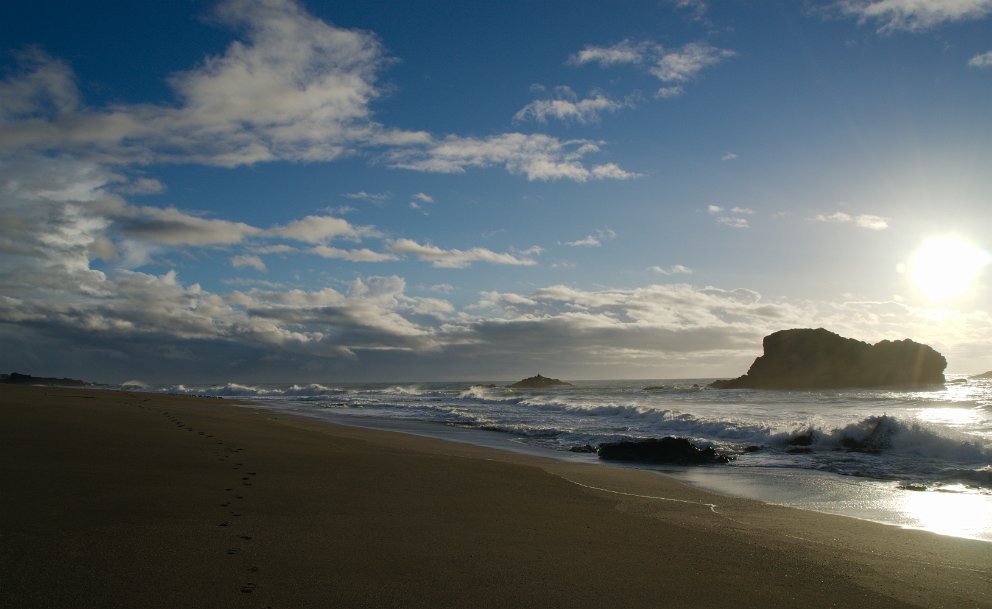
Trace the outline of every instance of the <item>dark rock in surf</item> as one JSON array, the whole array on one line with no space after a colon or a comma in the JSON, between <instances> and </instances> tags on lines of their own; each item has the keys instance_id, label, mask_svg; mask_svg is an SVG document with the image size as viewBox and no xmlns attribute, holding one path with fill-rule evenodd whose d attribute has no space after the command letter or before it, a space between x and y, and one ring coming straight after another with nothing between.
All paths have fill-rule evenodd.
<instances>
[{"instance_id":1,"label":"dark rock in surf","mask_svg":"<svg viewBox=\"0 0 992 609\"><path fill-rule=\"evenodd\" d=\"M755 389L825 389L900 386L911 387L943 384L946 359L931 347L907 339L896 341L884 340L874 345L841 336L820 328L783 330L766 336L763 341L764 354L756 359L746 374L735 379L716 381L709 386L718 389L750 388Z\"/></svg>"},{"instance_id":2,"label":"dark rock in surf","mask_svg":"<svg viewBox=\"0 0 992 609\"><path fill-rule=\"evenodd\" d=\"M694 445L685 438L665 437L660 439L651 439L632 441L624 441L600 444L597 451L600 458L606 460L646 463L684 465L703 465L728 463L731 459L729 456L715 452L712 447L700 448Z\"/></svg>"},{"instance_id":3,"label":"dark rock in surf","mask_svg":"<svg viewBox=\"0 0 992 609\"><path fill-rule=\"evenodd\" d=\"M511 388L548 388L558 386L569 386L572 384L556 379L543 376L539 374L535 376L526 378L508 386Z\"/></svg>"},{"instance_id":4,"label":"dark rock in surf","mask_svg":"<svg viewBox=\"0 0 992 609\"><path fill-rule=\"evenodd\" d=\"M587 444L580 446L572 446L569 450L570 452L579 453L597 453L597 448Z\"/></svg>"}]
</instances>

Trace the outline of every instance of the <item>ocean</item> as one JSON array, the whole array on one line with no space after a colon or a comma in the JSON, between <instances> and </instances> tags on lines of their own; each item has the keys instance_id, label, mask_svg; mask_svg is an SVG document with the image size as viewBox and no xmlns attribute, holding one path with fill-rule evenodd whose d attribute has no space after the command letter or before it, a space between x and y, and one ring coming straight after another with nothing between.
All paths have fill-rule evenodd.
<instances>
[{"instance_id":1,"label":"ocean","mask_svg":"<svg viewBox=\"0 0 992 609\"><path fill-rule=\"evenodd\" d=\"M718 390L706 387L713 379L582 381L549 390L511 389L505 381L406 383L275 385L222 384L206 386L178 385L139 388L161 392L250 399L268 408L344 423L400 431L568 459L598 462L596 455L573 450L619 440L676 436L734 457L730 464L692 467L637 465L712 491L774 503L992 542L992 380L950 375L946 385L925 390L871 389L812 391Z\"/></svg>"}]
</instances>

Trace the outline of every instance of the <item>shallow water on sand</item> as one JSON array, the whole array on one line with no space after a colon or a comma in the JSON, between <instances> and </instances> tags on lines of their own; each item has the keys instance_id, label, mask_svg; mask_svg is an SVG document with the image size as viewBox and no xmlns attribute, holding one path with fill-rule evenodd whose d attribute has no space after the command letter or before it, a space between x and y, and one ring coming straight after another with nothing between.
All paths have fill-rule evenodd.
<instances>
[{"instance_id":1,"label":"shallow water on sand","mask_svg":"<svg viewBox=\"0 0 992 609\"><path fill-rule=\"evenodd\" d=\"M166 392L251 398L272 408L335 420L567 458L595 461L595 455L570 453L570 448L620 440L672 436L684 437L701 446L711 446L735 458L729 466L685 468L669 467L653 468L688 483L726 494L992 542L992 380L959 378L929 390L758 391L706 389L709 379L577 382L571 386L542 390L513 390L504 383L406 383L248 386L235 384L147 388Z\"/></svg>"}]
</instances>

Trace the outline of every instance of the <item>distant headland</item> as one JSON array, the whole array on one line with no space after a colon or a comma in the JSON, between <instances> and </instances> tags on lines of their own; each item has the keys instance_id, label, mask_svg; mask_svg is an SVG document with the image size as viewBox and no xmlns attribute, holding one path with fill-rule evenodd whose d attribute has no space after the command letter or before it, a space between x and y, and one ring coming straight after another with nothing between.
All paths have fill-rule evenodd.
<instances>
[{"instance_id":1,"label":"distant headland","mask_svg":"<svg viewBox=\"0 0 992 609\"><path fill-rule=\"evenodd\" d=\"M766 336L763 341L764 355L757 357L746 374L735 379L714 381L709 387L720 389L744 388L763 389L830 389L898 386L911 387L943 384L946 358L931 347L908 339L895 341L884 340L873 345L819 328L782 330Z\"/></svg>"},{"instance_id":2,"label":"distant headland","mask_svg":"<svg viewBox=\"0 0 992 609\"><path fill-rule=\"evenodd\" d=\"M41 377L37 377L27 374L23 374L16 372L8 374L0 373L0 384L24 384L69 387L95 387L99 384L77 379L67 378Z\"/></svg>"}]
</instances>

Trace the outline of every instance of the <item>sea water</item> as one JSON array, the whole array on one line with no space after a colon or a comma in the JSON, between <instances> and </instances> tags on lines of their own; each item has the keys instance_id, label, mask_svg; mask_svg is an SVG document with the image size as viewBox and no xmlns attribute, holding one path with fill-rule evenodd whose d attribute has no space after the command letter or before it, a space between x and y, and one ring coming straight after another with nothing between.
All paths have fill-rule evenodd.
<instances>
[{"instance_id":1,"label":"sea water","mask_svg":"<svg viewBox=\"0 0 992 609\"><path fill-rule=\"evenodd\" d=\"M694 485L726 494L992 542L992 380L951 376L946 385L919 389L864 389L801 391L717 390L706 387L713 379L584 381L551 389L513 389L505 381L357 384L164 386L151 389L165 392L253 399L267 407L326 419L575 459L597 460L594 454L575 453L574 449L622 440L675 436L686 438L701 447L710 446L735 458L729 465L699 467L645 466Z\"/></svg>"}]
</instances>

